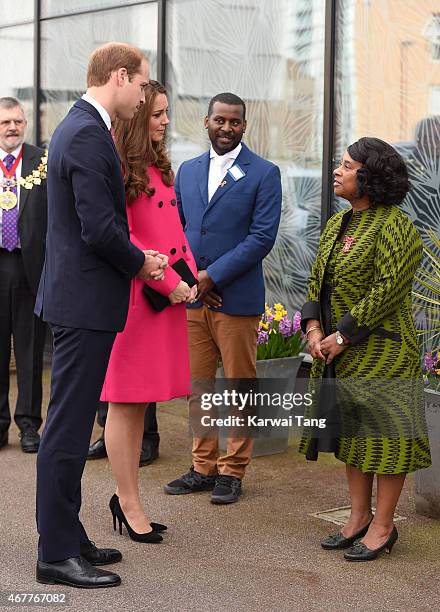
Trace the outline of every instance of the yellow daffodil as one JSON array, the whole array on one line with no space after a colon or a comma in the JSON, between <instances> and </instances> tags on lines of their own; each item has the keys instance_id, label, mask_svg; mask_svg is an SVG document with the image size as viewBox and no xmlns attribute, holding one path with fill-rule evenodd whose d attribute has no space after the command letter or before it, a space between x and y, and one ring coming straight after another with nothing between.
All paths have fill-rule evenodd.
<instances>
[{"instance_id":1,"label":"yellow daffodil","mask_svg":"<svg viewBox=\"0 0 440 612\"><path fill-rule=\"evenodd\" d=\"M276 303L275 305L274 303L274 308L276 312L284 310L284 306L280 303Z\"/></svg>"},{"instance_id":2,"label":"yellow daffodil","mask_svg":"<svg viewBox=\"0 0 440 612\"><path fill-rule=\"evenodd\" d=\"M260 329L268 330L269 326L268 323L263 323L265 322L260 321Z\"/></svg>"}]
</instances>

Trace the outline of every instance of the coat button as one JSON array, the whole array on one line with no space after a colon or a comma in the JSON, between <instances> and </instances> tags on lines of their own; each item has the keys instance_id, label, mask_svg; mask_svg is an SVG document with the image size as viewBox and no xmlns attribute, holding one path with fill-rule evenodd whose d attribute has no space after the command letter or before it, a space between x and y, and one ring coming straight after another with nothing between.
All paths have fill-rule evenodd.
<instances>
[{"instance_id":1,"label":"coat button","mask_svg":"<svg viewBox=\"0 0 440 612\"><path fill-rule=\"evenodd\" d=\"M170 248L170 252L173 256L176 252L176 248L172 248L171 250Z\"/></svg>"},{"instance_id":2,"label":"coat button","mask_svg":"<svg viewBox=\"0 0 440 612\"><path fill-rule=\"evenodd\" d=\"M205 259L205 256L201 256L200 259L202 261L206 260Z\"/></svg>"},{"instance_id":3,"label":"coat button","mask_svg":"<svg viewBox=\"0 0 440 612\"><path fill-rule=\"evenodd\" d=\"M206 235L206 230L202 229L201 231L201 235Z\"/></svg>"},{"instance_id":4,"label":"coat button","mask_svg":"<svg viewBox=\"0 0 440 612\"><path fill-rule=\"evenodd\" d=\"M171 205L174 206L176 206L176 200L174 199L171 200Z\"/></svg>"},{"instance_id":5,"label":"coat button","mask_svg":"<svg viewBox=\"0 0 440 612\"><path fill-rule=\"evenodd\" d=\"M163 201L159 201L158 205L160 209L161 208L163 207Z\"/></svg>"},{"instance_id":6,"label":"coat button","mask_svg":"<svg viewBox=\"0 0 440 612\"><path fill-rule=\"evenodd\" d=\"M182 246L182 250L185 254L187 250L187 247L184 245Z\"/></svg>"}]
</instances>

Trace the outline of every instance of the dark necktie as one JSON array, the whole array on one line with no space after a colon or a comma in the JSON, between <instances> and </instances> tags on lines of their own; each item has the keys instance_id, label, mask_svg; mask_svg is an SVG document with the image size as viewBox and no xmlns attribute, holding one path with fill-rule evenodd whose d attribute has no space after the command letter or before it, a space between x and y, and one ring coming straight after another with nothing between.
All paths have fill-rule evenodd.
<instances>
[{"instance_id":1,"label":"dark necktie","mask_svg":"<svg viewBox=\"0 0 440 612\"><path fill-rule=\"evenodd\" d=\"M9 251L14 250L18 245L18 206L16 205L11 210L2 210L2 246ZM8 171L11 169L15 161L15 157L9 153L3 160L5 166ZM17 195L17 187L10 187L10 191ZM14 175L10 178L15 178L15 172ZM6 190L4 186L3 188L4 192Z\"/></svg>"}]
</instances>

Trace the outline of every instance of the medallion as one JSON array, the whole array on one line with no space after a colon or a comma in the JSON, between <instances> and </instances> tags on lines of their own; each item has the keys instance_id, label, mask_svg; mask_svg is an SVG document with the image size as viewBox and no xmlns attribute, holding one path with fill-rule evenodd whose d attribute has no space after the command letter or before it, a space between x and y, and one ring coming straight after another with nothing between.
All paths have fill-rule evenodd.
<instances>
[{"instance_id":1,"label":"medallion","mask_svg":"<svg viewBox=\"0 0 440 612\"><path fill-rule=\"evenodd\" d=\"M17 197L15 193L14 193L8 189L2 193L0 193L0 208L6 211L13 209L17 204Z\"/></svg>"}]
</instances>

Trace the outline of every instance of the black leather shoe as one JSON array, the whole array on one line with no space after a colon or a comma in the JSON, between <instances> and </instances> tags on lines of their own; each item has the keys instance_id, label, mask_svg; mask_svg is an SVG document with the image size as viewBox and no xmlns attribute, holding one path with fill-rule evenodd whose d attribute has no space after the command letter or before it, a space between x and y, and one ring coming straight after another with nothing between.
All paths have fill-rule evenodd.
<instances>
[{"instance_id":1,"label":"black leather shoe","mask_svg":"<svg viewBox=\"0 0 440 612\"><path fill-rule=\"evenodd\" d=\"M330 550L336 550L348 548L352 546L356 540L361 538L366 535L372 520L372 518L367 525L353 535L349 537L344 536L341 532L328 536L321 541L321 545L323 549Z\"/></svg>"},{"instance_id":2,"label":"black leather shoe","mask_svg":"<svg viewBox=\"0 0 440 612\"><path fill-rule=\"evenodd\" d=\"M122 555L120 551L116 549L106 548L100 548L96 547L95 543L89 540L88 544L81 544L80 551L81 557L85 558L89 563L95 566L101 566L116 563L122 560Z\"/></svg>"},{"instance_id":3,"label":"black leather shoe","mask_svg":"<svg viewBox=\"0 0 440 612\"><path fill-rule=\"evenodd\" d=\"M219 475L216 479L215 486L212 492L211 499L211 503L216 504L228 504L237 502L241 492L241 480L237 477L225 475Z\"/></svg>"},{"instance_id":4,"label":"black leather shoe","mask_svg":"<svg viewBox=\"0 0 440 612\"><path fill-rule=\"evenodd\" d=\"M81 557L73 557L60 562L53 563L37 562L36 575L37 582L44 584L61 584L74 587L91 589L96 588L103 588L117 586L121 583L121 578L115 573L96 568L85 559Z\"/></svg>"},{"instance_id":5,"label":"black leather shoe","mask_svg":"<svg viewBox=\"0 0 440 612\"><path fill-rule=\"evenodd\" d=\"M173 495L177 495L186 494L203 491L209 491L214 488L216 476L205 475L194 470L193 466L191 466L190 470L179 478L171 482L164 486L165 493Z\"/></svg>"},{"instance_id":6,"label":"black leather shoe","mask_svg":"<svg viewBox=\"0 0 440 612\"><path fill-rule=\"evenodd\" d=\"M144 441L142 444L142 446L139 465L140 467L145 466L150 464L154 461L159 457L159 446L155 444L148 443Z\"/></svg>"},{"instance_id":7,"label":"black leather shoe","mask_svg":"<svg viewBox=\"0 0 440 612\"><path fill-rule=\"evenodd\" d=\"M8 430L6 430L0 433L0 448L2 448L8 445Z\"/></svg>"},{"instance_id":8,"label":"black leather shoe","mask_svg":"<svg viewBox=\"0 0 440 612\"><path fill-rule=\"evenodd\" d=\"M107 453L105 445L105 441L103 436L99 437L94 443L90 445L87 457L87 459L99 459L107 457Z\"/></svg>"},{"instance_id":9,"label":"black leather shoe","mask_svg":"<svg viewBox=\"0 0 440 612\"><path fill-rule=\"evenodd\" d=\"M344 558L348 561L368 561L376 559L381 552L384 551L388 554L390 554L394 545L398 538L398 533L396 527L394 526L392 531L386 542L383 545L376 549L370 549L363 543L357 542L348 551L344 553Z\"/></svg>"},{"instance_id":10,"label":"black leather shoe","mask_svg":"<svg viewBox=\"0 0 440 612\"><path fill-rule=\"evenodd\" d=\"M26 453L37 453L39 448L40 441L40 437L37 431L33 428L29 428L24 430L20 434L20 439L22 451Z\"/></svg>"}]
</instances>

